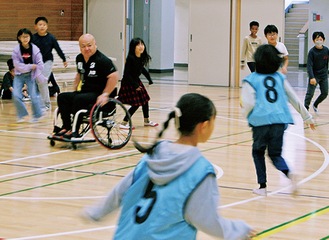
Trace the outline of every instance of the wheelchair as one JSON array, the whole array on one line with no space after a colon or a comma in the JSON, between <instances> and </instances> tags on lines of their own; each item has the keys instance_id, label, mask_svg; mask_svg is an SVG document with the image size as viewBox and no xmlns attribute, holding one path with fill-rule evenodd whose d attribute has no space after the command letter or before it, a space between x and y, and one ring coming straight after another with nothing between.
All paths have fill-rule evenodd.
<instances>
[{"instance_id":1,"label":"wheelchair","mask_svg":"<svg viewBox=\"0 0 329 240\"><path fill-rule=\"evenodd\" d=\"M59 125L61 122L59 115L58 108L55 109L54 114L54 125L53 134L47 137L50 141L50 146L55 146L56 141L71 143L73 149L77 150L77 144L84 143L97 142L109 149L119 149L125 146L130 140L132 133L132 124L130 116L124 105L118 100L110 96L108 101L104 106L92 105L91 110L85 109L79 110L72 118L72 132L75 133L70 139L53 135L61 130ZM120 128L121 123L125 116L128 116L127 126L130 128L124 129ZM90 137L90 132L92 133L92 137Z\"/></svg>"}]
</instances>

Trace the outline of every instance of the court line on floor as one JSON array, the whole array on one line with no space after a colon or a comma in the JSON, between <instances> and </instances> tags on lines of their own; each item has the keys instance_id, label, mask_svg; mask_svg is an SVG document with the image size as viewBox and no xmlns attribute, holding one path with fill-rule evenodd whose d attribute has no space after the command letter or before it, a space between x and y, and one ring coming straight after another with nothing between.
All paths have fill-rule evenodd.
<instances>
[{"instance_id":1,"label":"court line on floor","mask_svg":"<svg viewBox=\"0 0 329 240\"><path fill-rule=\"evenodd\" d=\"M299 182L298 184L304 183L310 180L319 174L328 166L329 162L328 152L319 144L310 139L300 135L290 132L289 133L301 138L303 138L317 146L323 153L325 157L324 161L321 167L315 172L308 177ZM100 231L100 228L91 228L87 229L79 231L81 232L77 231L63 232L45 235L40 235L27 237L11 239L12 240L23 240L38 239L46 237L55 237L67 235L78 234L86 232ZM261 239L264 237L260 234L268 234L265 236L269 236L281 231L289 227L296 225L302 221L301 219L308 221L307 217L299 219L301 218L290 221L289 224L281 225L276 226L276 227L265 230L258 235L255 239ZM259 199L265 197L259 196L250 199L242 201L232 204L222 205L217 208L225 208L237 205L242 204ZM279 193L290 186L283 188L276 191L270 193L267 195L273 195ZM116 225L105 227L109 229L116 227ZM317 210L319 215L321 213L321 209ZM314 218L317 215L313 215Z\"/></svg>"},{"instance_id":2,"label":"court line on floor","mask_svg":"<svg viewBox=\"0 0 329 240\"><path fill-rule=\"evenodd\" d=\"M296 135L297 137L301 137L310 142L318 146L321 150L323 153L323 149L326 152L327 156L325 159L325 160L320 169L324 169L320 172L319 173L319 169L314 173L307 178L304 179L297 184L299 184L304 183L308 181L319 174L328 166L328 154L322 146L311 140L303 136L297 134L291 133L292 134ZM46 236L50 237L57 236L70 235L74 233L81 233L76 231L71 232L73 231L69 232L64 233L64 232L56 234L44 235L35 236L19 238L12 239L12 240L33 239L39 239ZM272 192L269 194L267 195L272 195L280 192L285 189L289 187L290 186L283 188L274 192ZM99 231L99 228L94 228L90 229L80 230L85 232L88 231ZM229 205L224 205L221 207L227 207L237 205L239 204L233 204L235 205L227 204ZM255 200L264 197L260 196L258 196L260 197L251 198ZM107 227L107 228L111 228L115 227L115 225ZM241 201L240 205L241 204L245 203L245 201ZM325 165L326 160L327 162Z\"/></svg>"},{"instance_id":3,"label":"court line on floor","mask_svg":"<svg viewBox=\"0 0 329 240\"><path fill-rule=\"evenodd\" d=\"M303 136L289 131L285 131L288 133L294 135L303 139L311 143L320 149L324 156L324 160L320 168L316 171L307 177L300 181L299 181L297 185L300 185L305 183L316 177L321 173L328 167L329 163L329 155L325 148L316 142L304 136ZM264 196L256 196L256 197L237 202L225 205L220 206L217 208L225 208L234 206L247 203L261 198L264 198ZM292 186L287 186L279 189L275 191L273 191L267 194L267 196L269 196L277 194L281 192L290 188Z\"/></svg>"},{"instance_id":4,"label":"court line on floor","mask_svg":"<svg viewBox=\"0 0 329 240\"><path fill-rule=\"evenodd\" d=\"M89 229L85 229L73 231L58 233L51 234L47 234L35 236L26 237L12 238L6 240L25 240L38 239L42 239L48 237L48 238L53 237L57 237L61 236L78 234L90 232L106 230L115 228L117 226L113 225L111 226L101 227Z\"/></svg>"},{"instance_id":5,"label":"court line on floor","mask_svg":"<svg viewBox=\"0 0 329 240\"><path fill-rule=\"evenodd\" d=\"M316 210L309 214L304 215L300 217L279 225L263 231L257 235L254 239L262 239L269 236L273 235L286 229L292 227L308 220L315 217L329 212L329 206L324 208ZM304 136L288 131L286 132L291 134L304 139L304 140L308 141L320 149L324 156L324 160L323 163L319 169L309 176L298 182L298 186L309 181L317 176L321 173L328 167L329 163L329 155L325 148L321 145L314 141ZM220 209L226 208L238 205L243 204L259 199L264 198L264 196L258 196L256 197L237 202L217 207ZM267 197L277 194L291 187L289 186L277 190L269 193Z\"/></svg>"},{"instance_id":6,"label":"court line on floor","mask_svg":"<svg viewBox=\"0 0 329 240\"><path fill-rule=\"evenodd\" d=\"M278 225L269 229L265 230L261 232L255 237L253 239L257 240L265 238L289 228L301 223L305 222L315 217L320 216L324 214L329 213L329 206L326 206L326 207L319 209L309 213L297 218Z\"/></svg>"},{"instance_id":7,"label":"court line on floor","mask_svg":"<svg viewBox=\"0 0 329 240\"><path fill-rule=\"evenodd\" d=\"M74 161L64 163L60 164L53 165L30 170L27 171L17 172L0 176L0 180L2 178L17 176L24 174L28 174L31 173L45 170L49 170L51 168L57 168L70 165L75 164L86 162L94 160L108 157L112 157L119 156L124 154L128 154L132 152L137 152L136 148L132 150L126 151L125 152L113 153L105 155L98 156L90 158ZM6 163L23 159L35 158L37 156L47 156L47 154L40 154L42 155L29 156L29 157L10 160L9 161L1 162L0 163ZM55 153L60 153L66 151L64 150L64 151L57 152ZM52 153L47 153L50 155L52 155ZM69 151L73 151L71 150L66 150Z\"/></svg>"},{"instance_id":8,"label":"court line on floor","mask_svg":"<svg viewBox=\"0 0 329 240\"><path fill-rule=\"evenodd\" d=\"M103 196L86 196L68 197L12 197L0 196L0 199L12 200L29 201L36 201L55 200L74 200L93 199L99 199L104 198L107 196L105 195ZM216 179L218 179L222 177L224 172L223 171L219 166L213 164L213 166L216 170L217 171L216 175ZM44 186L49 186L49 184L48 184ZM33 189L35 188L31 188L28 190ZM75 178L72 180L76 179L78 178ZM117 170L112 170L115 171Z\"/></svg>"}]
</instances>

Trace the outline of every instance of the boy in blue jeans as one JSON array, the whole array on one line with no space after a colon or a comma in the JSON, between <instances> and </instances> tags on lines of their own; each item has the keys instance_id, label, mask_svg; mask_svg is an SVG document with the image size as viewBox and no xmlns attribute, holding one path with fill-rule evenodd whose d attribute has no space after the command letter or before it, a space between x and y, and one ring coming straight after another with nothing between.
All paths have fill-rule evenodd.
<instances>
[{"instance_id":1,"label":"boy in blue jeans","mask_svg":"<svg viewBox=\"0 0 329 240\"><path fill-rule=\"evenodd\" d=\"M317 84L319 84L321 93L316 100L313 105L313 109L316 114L318 114L318 106L323 100L327 98L328 94L328 65L329 49L325 46L323 46L325 39L323 32L314 32L312 36L313 41L315 46L309 50L307 64L307 70L309 78L308 86L307 91L305 96L304 105L306 109L309 109L309 106L314 94Z\"/></svg>"},{"instance_id":2,"label":"boy in blue jeans","mask_svg":"<svg viewBox=\"0 0 329 240\"><path fill-rule=\"evenodd\" d=\"M265 153L266 149L271 160L275 167L292 181L292 189L294 193L297 189L297 185L294 177L282 156L283 136L288 124L294 124L293 119L288 106L288 101L301 115L306 124L310 124L310 129L315 130L314 122L311 115L299 100L298 97L284 75L278 71L282 62L279 51L272 45L266 44L257 48L254 56L255 60L256 71L245 78L243 81L241 96L241 105L243 109L243 113L248 120L249 125L252 127L253 137L252 154L255 166L259 188L253 189L253 193L265 196L267 195L267 182L265 158Z\"/></svg>"}]
</instances>

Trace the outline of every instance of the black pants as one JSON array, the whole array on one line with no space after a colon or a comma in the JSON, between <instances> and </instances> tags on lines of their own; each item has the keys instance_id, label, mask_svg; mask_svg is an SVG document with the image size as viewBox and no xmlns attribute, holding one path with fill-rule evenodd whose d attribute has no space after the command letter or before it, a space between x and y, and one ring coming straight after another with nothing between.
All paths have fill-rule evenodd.
<instances>
[{"instance_id":1,"label":"black pants","mask_svg":"<svg viewBox=\"0 0 329 240\"><path fill-rule=\"evenodd\" d=\"M60 94L58 93L60 93L60 89L54 77L53 73L51 73L49 77L48 82L49 82L53 85L51 86L49 86L49 95L52 96L56 93Z\"/></svg>"},{"instance_id":2,"label":"black pants","mask_svg":"<svg viewBox=\"0 0 329 240\"><path fill-rule=\"evenodd\" d=\"M149 118L149 106L148 101L146 104L142 106L142 109L144 118ZM140 106L131 106L128 110L129 113L131 117L132 117L135 112L136 112L139 107ZM126 121L128 121L128 117L126 116L125 115L124 121L128 122Z\"/></svg>"},{"instance_id":3,"label":"black pants","mask_svg":"<svg viewBox=\"0 0 329 240\"><path fill-rule=\"evenodd\" d=\"M68 130L72 129L71 122L71 114L74 114L73 115L77 112L82 109L88 109L88 107L93 105L96 101L99 94L92 92L86 93L76 92L78 91L74 92L64 92L58 95L57 100L59 110L59 114L60 112L63 123L63 124L62 128ZM81 122L81 118L80 121L77 122Z\"/></svg>"},{"instance_id":4,"label":"black pants","mask_svg":"<svg viewBox=\"0 0 329 240\"><path fill-rule=\"evenodd\" d=\"M287 124L274 124L270 125L266 125L258 127L252 127L253 135L252 156L253 156L257 177L258 184L267 183L266 169L265 156L265 151L267 147L269 156L274 166L279 170L283 172L285 171L289 171L289 168L286 163L283 157L281 156L282 152L283 140L284 132L287 127Z\"/></svg>"}]
</instances>

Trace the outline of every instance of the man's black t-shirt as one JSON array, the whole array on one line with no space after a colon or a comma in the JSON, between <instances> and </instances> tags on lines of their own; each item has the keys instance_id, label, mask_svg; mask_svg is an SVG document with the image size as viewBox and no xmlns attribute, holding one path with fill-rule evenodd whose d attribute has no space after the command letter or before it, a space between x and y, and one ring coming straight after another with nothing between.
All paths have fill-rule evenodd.
<instances>
[{"instance_id":1,"label":"man's black t-shirt","mask_svg":"<svg viewBox=\"0 0 329 240\"><path fill-rule=\"evenodd\" d=\"M97 50L94 55L92 55L88 61L89 62L85 62L83 55L81 53L76 57L77 71L81 74L82 82L81 92L96 92L97 94L101 94L106 86L107 80L107 76L112 73L116 71L116 68L111 60L101 52Z\"/></svg>"}]
</instances>

